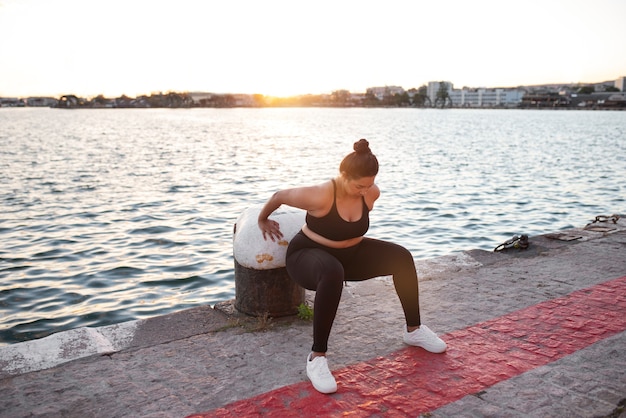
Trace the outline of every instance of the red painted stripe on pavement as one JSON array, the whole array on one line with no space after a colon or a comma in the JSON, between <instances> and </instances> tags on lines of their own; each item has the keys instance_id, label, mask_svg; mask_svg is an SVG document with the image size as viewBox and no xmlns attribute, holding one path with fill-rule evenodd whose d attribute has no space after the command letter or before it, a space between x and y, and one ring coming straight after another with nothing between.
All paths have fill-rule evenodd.
<instances>
[{"instance_id":1,"label":"red painted stripe on pavement","mask_svg":"<svg viewBox=\"0 0 626 418\"><path fill-rule=\"evenodd\" d=\"M575 292L567 296L547 301L443 336L448 345L446 354L432 354L420 349L409 347L375 359L333 371L338 383L338 392L332 395L324 395L316 392L308 381L284 387L249 399L241 400L212 411L192 415L189 417L238 417L272 415L285 417L320 416L336 415L359 417L383 415L387 417L414 416L433 410L517 375L567 356L596 342L626 330L626 276Z\"/></svg>"}]
</instances>

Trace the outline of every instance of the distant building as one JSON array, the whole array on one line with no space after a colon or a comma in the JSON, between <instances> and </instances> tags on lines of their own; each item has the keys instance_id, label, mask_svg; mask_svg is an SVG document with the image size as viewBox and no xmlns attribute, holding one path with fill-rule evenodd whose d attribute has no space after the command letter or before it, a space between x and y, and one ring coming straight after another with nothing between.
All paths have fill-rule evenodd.
<instances>
[{"instance_id":1,"label":"distant building","mask_svg":"<svg viewBox=\"0 0 626 418\"><path fill-rule=\"evenodd\" d=\"M435 81L432 81L427 84L427 96L429 100L434 104L437 98L437 94L442 87L441 84L443 84L443 88L447 90L450 96L453 90L453 83L448 81L443 81L439 82Z\"/></svg>"},{"instance_id":2,"label":"distant building","mask_svg":"<svg viewBox=\"0 0 626 418\"><path fill-rule=\"evenodd\" d=\"M626 77L621 77L614 81L614 87L618 88L621 92L626 92Z\"/></svg>"},{"instance_id":3,"label":"distant building","mask_svg":"<svg viewBox=\"0 0 626 418\"><path fill-rule=\"evenodd\" d=\"M595 92L590 94L572 94L571 99L570 106L577 108L602 109L626 109L626 93L618 92Z\"/></svg>"},{"instance_id":4,"label":"distant building","mask_svg":"<svg viewBox=\"0 0 626 418\"><path fill-rule=\"evenodd\" d=\"M22 99L14 98L0 98L0 107L24 107L25 105L24 101Z\"/></svg>"},{"instance_id":5,"label":"distant building","mask_svg":"<svg viewBox=\"0 0 626 418\"><path fill-rule=\"evenodd\" d=\"M374 95L377 99L382 101L385 97L392 96L399 94L404 94L405 92L404 88L397 86L386 86L382 87L372 87L367 89L367 93Z\"/></svg>"},{"instance_id":6,"label":"distant building","mask_svg":"<svg viewBox=\"0 0 626 418\"><path fill-rule=\"evenodd\" d=\"M27 106L36 107L56 107L59 101L58 99L50 97L30 97L25 101L27 102Z\"/></svg>"},{"instance_id":7,"label":"distant building","mask_svg":"<svg viewBox=\"0 0 626 418\"><path fill-rule=\"evenodd\" d=\"M220 94L208 92L192 92L187 94L191 100L191 105L198 107L255 107L263 104L259 99L260 95L246 94L232 94L230 93Z\"/></svg>"},{"instance_id":8,"label":"distant building","mask_svg":"<svg viewBox=\"0 0 626 418\"><path fill-rule=\"evenodd\" d=\"M199 104L201 103L210 101L215 95L214 93L202 92L191 92L189 94L195 104Z\"/></svg>"},{"instance_id":9,"label":"distant building","mask_svg":"<svg viewBox=\"0 0 626 418\"><path fill-rule=\"evenodd\" d=\"M446 90L451 103L452 107L469 107L473 108L488 107L517 107L522 101L525 91L517 88L474 88L464 87L461 89L454 89L452 83L447 81L430 81L427 86L427 95L432 103L436 102L438 93L442 88Z\"/></svg>"},{"instance_id":10,"label":"distant building","mask_svg":"<svg viewBox=\"0 0 626 418\"><path fill-rule=\"evenodd\" d=\"M449 95L452 102L452 106L457 107L515 107L520 104L525 93L523 90L515 88L497 88L493 89L485 88L470 88L464 87L463 89L450 91Z\"/></svg>"}]
</instances>

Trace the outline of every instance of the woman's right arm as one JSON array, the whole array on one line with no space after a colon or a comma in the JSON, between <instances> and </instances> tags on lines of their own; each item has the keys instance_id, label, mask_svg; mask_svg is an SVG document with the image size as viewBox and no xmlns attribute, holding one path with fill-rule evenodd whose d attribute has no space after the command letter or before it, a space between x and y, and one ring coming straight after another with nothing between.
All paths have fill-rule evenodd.
<instances>
[{"instance_id":1,"label":"woman's right arm","mask_svg":"<svg viewBox=\"0 0 626 418\"><path fill-rule=\"evenodd\" d=\"M258 218L258 224L263 234L264 240L268 237L273 241L280 239L284 236L280 230L278 222L269 219L269 216L283 204L309 211L318 210L324 202L323 190L322 186L313 186L309 187L304 187L281 190L273 194L260 211Z\"/></svg>"},{"instance_id":2,"label":"woman's right arm","mask_svg":"<svg viewBox=\"0 0 626 418\"><path fill-rule=\"evenodd\" d=\"M273 242L275 239L280 239L284 236L280 230L278 222L269 219L270 214L272 213L282 205L282 201L280 195L283 191L278 191L272 195L272 196L266 203L261 210L258 217L258 225L262 232L264 240L267 240L268 235Z\"/></svg>"}]
</instances>

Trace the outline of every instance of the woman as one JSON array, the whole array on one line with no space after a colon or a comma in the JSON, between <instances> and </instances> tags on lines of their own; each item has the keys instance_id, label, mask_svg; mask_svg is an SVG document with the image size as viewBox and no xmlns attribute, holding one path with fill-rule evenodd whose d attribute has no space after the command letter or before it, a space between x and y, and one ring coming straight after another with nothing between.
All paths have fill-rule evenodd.
<instances>
[{"instance_id":1,"label":"woman","mask_svg":"<svg viewBox=\"0 0 626 418\"><path fill-rule=\"evenodd\" d=\"M406 344L418 346L435 353L443 353L447 345L420 321L417 273L412 255L404 247L391 243L364 237L369 227L369 214L381 192L374 182L379 168L377 159L371 151L367 140L361 139L354 144L354 151L345 157L339 167L340 175L334 179L314 186L288 189L276 192L263 207L257 220L264 238L274 240L283 238L278 223L268 218L282 204L306 210L306 223L289 244L286 257L286 269L291 278L304 288L315 291L312 352L308 355L306 368L308 376L316 390L322 393L334 393L337 389L336 381L328 369L326 358L327 344L340 299L344 281L359 281L381 276L392 275L395 288L401 302L406 321L403 339Z\"/></svg>"}]
</instances>

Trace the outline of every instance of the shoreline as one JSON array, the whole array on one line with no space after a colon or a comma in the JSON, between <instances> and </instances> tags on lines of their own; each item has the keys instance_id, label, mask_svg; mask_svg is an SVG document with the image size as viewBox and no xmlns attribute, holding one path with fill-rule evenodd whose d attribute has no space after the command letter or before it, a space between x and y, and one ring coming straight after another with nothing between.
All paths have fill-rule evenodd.
<instances>
[{"instance_id":1,"label":"shoreline","mask_svg":"<svg viewBox=\"0 0 626 418\"><path fill-rule=\"evenodd\" d=\"M64 110L123 110L134 109L139 110L162 109L181 109L185 110L200 109L276 109L299 108L349 109L403 109L426 110L452 110L456 109L463 110L518 110L562 111L626 111L626 106L622 108L598 107L520 107L486 106L477 107L463 106L456 106L444 108L409 106L344 106L322 105L275 105L271 106L232 106L210 107L202 106L180 107L97 107L84 106L72 107L48 106L0 106L0 109L35 108L44 108Z\"/></svg>"}]
</instances>

